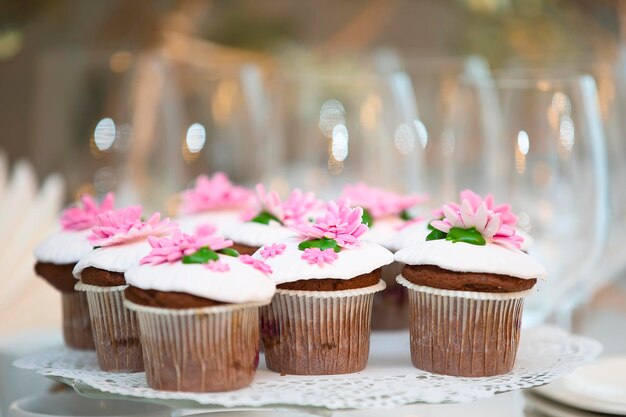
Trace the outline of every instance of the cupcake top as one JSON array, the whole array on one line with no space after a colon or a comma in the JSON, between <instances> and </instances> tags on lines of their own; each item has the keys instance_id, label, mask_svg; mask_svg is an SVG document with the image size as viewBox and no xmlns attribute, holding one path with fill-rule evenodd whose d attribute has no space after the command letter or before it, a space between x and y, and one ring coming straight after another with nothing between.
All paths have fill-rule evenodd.
<instances>
[{"instance_id":1,"label":"cupcake top","mask_svg":"<svg viewBox=\"0 0 626 417\"><path fill-rule=\"evenodd\" d=\"M93 249L80 259L73 271L74 278L80 279L82 271L89 266L113 272L124 272L130 268L139 264L140 259L147 255L150 251L150 246L146 239L150 236L162 236L170 233L177 227L166 218L161 220L159 213L155 213L146 221L142 220L141 215L142 210L141 206L132 206L127 208L103 213L96 216L96 223L92 229L88 239Z\"/></svg>"},{"instance_id":2,"label":"cupcake top","mask_svg":"<svg viewBox=\"0 0 626 417\"><path fill-rule=\"evenodd\" d=\"M37 261L42 262L60 265L65 264L73 264L92 250L92 246L87 239L91 232L90 228L95 225L97 215L113 209L114 203L114 197L112 193L108 193L105 197L100 205L89 195L83 195L80 200L80 203L63 211L60 218L61 230L48 237L35 248L34 254Z\"/></svg>"},{"instance_id":3,"label":"cupcake top","mask_svg":"<svg viewBox=\"0 0 626 417\"><path fill-rule=\"evenodd\" d=\"M429 224L425 219L407 224L403 227L394 235L390 245L390 249L397 251L403 248L423 243L425 241L426 237L431 231Z\"/></svg>"},{"instance_id":4,"label":"cupcake top","mask_svg":"<svg viewBox=\"0 0 626 417\"><path fill-rule=\"evenodd\" d=\"M363 274L369 273L378 268L393 262L393 253L376 243L360 240L367 230L367 226L362 221L363 210L359 207L351 208L347 201L338 204L334 202L328 203L325 214L315 220L314 224L304 223L293 226L300 236L286 239L263 247L252 256L256 259L264 262L273 269L272 278L276 284L291 282L306 279L321 279L325 278L342 279L350 279Z\"/></svg>"},{"instance_id":5,"label":"cupcake top","mask_svg":"<svg viewBox=\"0 0 626 417\"><path fill-rule=\"evenodd\" d=\"M428 200L428 197L416 194L402 195L378 188L368 186L362 182L357 184L345 186L341 196L341 200L349 200L354 207L361 207L363 211L363 221L369 228L363 239L377 243L389 249L394 250L394 239L397 233L409 225L424 220L414 215L411 210Z\"/></svg>"},{"instance_id":6,"label":"cupcake top","mask_svg":"<svg viewBox=\"0 0 626 417\"><path fill-rule=\"evenodd\" d=\"M474 193L467 190L461 194L462 200L461 204L451 203L444 205L440 211L441 219L430 221L431 231L423 243L401 249L396 253L395 260L410 265L434 265L451 271L501 274L524 279L546 278L546 271L539 263L522 251L523 237L517 234L515 229L516 217L511 211L509 205L495 205L490 195L484 200Z\"/></svg>"},{"instance_id":7,"label":"cupcake top","mask_svg":"<svg viewBox=\"0 0 626 417\"><path fill-rule=\"evenodd\" d=\"M163 292L180 292L220 302L231 303L265 302L271 299L275 291L275 285L268 275L271 271L267 265L248 256L241 256L235 251L229 248L233 243L205 229L192 236L176 230L172 237L149 237L148 241L151 247L150 253L140 260L140 265L126 271L125 277L128 284L144 290L155 290Z\"/></svg>"},{"instance_id":8,"label":"cupcake top","mask_svg":"<svg viewBox=\"0 0 626 417\"><path fill-rule=\"evenodd\" d=\"M242 217L243 222L229 227L224 230L225 237L232 240L236 243L253 247L259 247L283 239L298 235L289 227L308 221L307 217L322 204L311 192L305 193L298 189L294 189L286 200L282 201L276 192L267 192L262 184L258 184L256 188L256 207L247 211Z\"/></svg>"}]
</instances>

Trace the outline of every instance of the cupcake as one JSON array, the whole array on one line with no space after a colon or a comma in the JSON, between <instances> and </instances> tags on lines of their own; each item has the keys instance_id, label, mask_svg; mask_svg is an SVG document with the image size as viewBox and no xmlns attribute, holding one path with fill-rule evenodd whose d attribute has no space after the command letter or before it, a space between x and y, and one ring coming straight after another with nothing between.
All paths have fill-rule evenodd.
<instances>
[{"instance_id":1,"label":"cupcake","mask_svg":"<svg viewBox=\"0 0 626 417\"><path fill-rule=\"evenodd\" d=\"M98 361L101 369L110 372L139 372L143 370L143 363L138 326L135 313L123 307L123 292L127 286L124 275L127 270L139 264L140 260L150 252L151 247L146 239L150 236L160 236L170 233L174 228L167 218L161 221L159 213L155 213L146 222L141 219L142 206L134 206L123 209L99 214L88 240L95 247L79 260L73 270L74 278L81 280L75 285L76 290L83 292L87 295L90 316Z\"/></svg>"},{"instance_id":2,"label":"cupcake","mask_svg":"<svg viewBox=\"0 0 626 417\"><path fill-rule=\"evenodd\" d=\"M92 248L87 238L91 228L95 223L97 215L113 208L114 200L112 193L107 195L99 206L90 195L82 196L80 205L66 209L60 217L61 230L49 237L36 247L34 255L36 259L35 272L62 293L62 311L63 335L65 343L68 347L85 350L94 349L94 343L87 302L87 298L84 293L75 291L74 286L76 282L72 274L72 270L81 257L90 252Z\"/></svg>"},{"instance_id":3,"label":"cupcake","mask_svg":"<svg viewBox=\"0 0 626 417\"><path fill-rule=\"evenodd\" d=\"M176 220L182 231L191 233L196 231L198 226L209 225L216 227L220 231L234 224L241 222L241 217L245 210L249 209L254 194L249 189L232 184L224 172L217 172L211 177L203 175L197 177L193 188L183 191L180 195L180 203Z\"/></svg>"},{"instance_id":4,"label":"cupcake","mask_svg":"<svg viewBox=\"0 0 626 417\"><path fill-rule=\"evenodd\" d=\"M385 289L385 284L381 279L381 268L393 262L393 254L379 244L360 240L368 227L361 222L362 209L330 202L324 215L315 220L314 224L304 223L295 227L301 235L264 246L252 258L265 262L273 270L272 277L278 288L270 306L261 308L261 329L267 367L271 370L283 374L306 375L323 375L353 373L364 369L368 360L372 300L375 293Z\"/></svg>"},{"instance_id":5,"label":"cupcake","mask_svg":"<svg viewBox=\"0 0 626 417\"><path fill-rule=\"evenodd\" d=\"M294 189L286 200L282 201L276 192L267 192L262 184L258 184L256 188L256 207L244 214L242 223L234 224L224 230L224 236L234 242L233 248L242 254L252 255L262 246L290 237L294 237L298 234L289 227L309 220L308 216L320 207L320 203L311 192L305 193L298 189Z\"/></svg>"},{"instance_id":6,"label":"cupcake","mask_svg":"<svg viewBox=\"0 0 626 417\"><path fill-rule=\"evenodd\" d=\"M520 249L524 239L517 234L513 226L516 218L508 205L494 206L492 199L483 199L463 198L461 205L453 203L442 206L442 219L431 221L432 230L423 243L399 250L395 256L396 261L406 264L397 281L408 289L410 308L410 341L412 363L416 368L440 374L471 377L493 376L508 373L513 367L519 342L521 320L524 298L533 292L537 281L546 277L546 270L532 258Z\"/></svg>"},{"instance_id":7,"label":"cupcake","mask_svg":"<svg viewBox=\"0 0 626 417\"><path fill-rule=\"evenodd\" d=\"M397 250L396 242L397 236L406 229L413 229L421 227L426 223L423 218L414 215L411 210L426 201L428 197L415 194L411 195L401 195L360 183L353 186L345 186L342 195L342 199L349 199L352 205L362 207L364 223L368 225L369 229L364 235L362 239L377 243L392 251ZM372 316L372 328L376 330L387 330L406 329L408 325L408 299L405 289L396 283L396 278L401 270L401 264L394 262L382 268L382 278L386 285L386 289L374 297Z\"/></svg>"},{"instance_id":8,"label":"cupcake","mask_svg":"<svg viewBox=\"0 0 626 417\"><path fill-rule=\"evenodd\" d=\"M235 390L249 385L255 375L259 356L259 307L270 303L276 287L267 274L269 270L266 265L249 257L238 258L238 253L230 248L233 243L211 233L185 234L177 230L171 238L148 238L153 251L141 261L141 265L128 270L124 275L129 286L125 291L125 306L138 315L147 381L150 387L161 390L199 392L214 392Z\"/></svg>"}]
</instances>

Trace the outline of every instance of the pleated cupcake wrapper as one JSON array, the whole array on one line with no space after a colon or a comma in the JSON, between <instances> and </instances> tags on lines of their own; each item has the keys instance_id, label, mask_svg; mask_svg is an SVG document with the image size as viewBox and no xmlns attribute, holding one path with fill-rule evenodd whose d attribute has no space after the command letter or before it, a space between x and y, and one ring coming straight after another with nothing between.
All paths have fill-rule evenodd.
<instances>
[{"instance_id":1,"label":"pleated cupcake wrapper","mask_svg":"<svg viewBox=\"0 0 626 417\"><path fill-rule=\"evenodd\" d=\"M363 370L366 366L369 353L369 344L372 301L375 293L383 290L386 286L382 280L376 285L362 288L339 291L306 291L278 289L270 305L261 308L261 329L267 367L275 372L299 375L324 375L352 373Z\"/></svg>"},{"instance_id":2,"label":"pleated cupcake wrapper","mask_svg":"<svg viewBox=\"0 0 626 417\"><path fill-rule=\"evenodd\" d=\"M110 372L143 372L143 358L138 324L136 314L124 307L123 293L127 285L108 287L90 285L78 282L74 288L78 291L86 292L87 296L92 327L98 361L101 369Z\"/></svg>"},{"instance_id":3,"label":"pleated cupcake wrapper","mask_svg":"<svg viewBox=\"0 0 626 417\"><path fill-rule=\"evenodd\" d=\"M477 377L498 375L510 372L513 367L519 343L521 320L524 298L534 292L534 290L512 293L488 293L442 290L416 285L399 276L397 282L409 289L410 319L410 343L412 364L417 368L435 373L458 376Z\"/></svg>"},{"instance_id":4,"label":"pleated cupcake wrapper","mask_svg":"<svg viewBox=\"0 0 626 417\"><path fill-rule=\"evenodd\" d=\"M188 309L171 309L143 306L125 300L125 306L137 314L141 334L147 382L149 386L156 389L173 391L214 392L235 390L249 385L252 381L258 365L259 329L259 307L270 302L238 304Z\"/></svg>"},{"instance_id":5,"label":"pleated cupcake wrapper","mask_svg":"<svg viewBox=\"0 0 626 417\"><path fill-rule=\"evenodd\" d=\"M95 345L93 336L87 298L86 294L82 292L73 292L69 293L62 293L62 311L63 333L65 344L69 347L82 350L91 350L95 349Z\"/></svg>"},{"instance_id":6,"label":"pleated cupcake wrapper","mask_svg":"<svg viewBox=\"0 0 626 417\"><path fill-rule=\"evenodd\" d=\"M401 272L403 265L396 261L392 263L382 267L381 278L387 285L384 291L374 297L372 312L372 330L393 330L408 329L408 324L409 308L407 290L396 282L397 275Z\"/></svg>"}]
</instances>

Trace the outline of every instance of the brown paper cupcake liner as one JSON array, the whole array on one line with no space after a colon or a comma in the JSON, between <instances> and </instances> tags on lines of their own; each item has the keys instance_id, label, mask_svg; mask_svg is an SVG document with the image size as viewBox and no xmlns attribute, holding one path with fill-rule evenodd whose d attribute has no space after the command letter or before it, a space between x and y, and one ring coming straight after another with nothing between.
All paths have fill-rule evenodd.
<instances>
[{"instance_id":1,"label":"brown paper cupcake liner","mask_svg":"<svg viewBox=\"0 0 626 417\"><path fill-rule=\"evenodd\" d=\"M375 293L383 290L386 286L382 280L376 285L362 288L339 291L309 291L277 290L271 304L261 308L261 327L267 368L279 373L298 375L326 375L351 373L363 370L368 361L372 300Z\"/></svg>"},{"instance_id":2,"label":"brown paper cupcake liner","mask_svg":"<svg viewBox=\"0 0 626 417\"><path fill-rule=\"evenodd\" d=\"M521 320L524 298L535 290L513 293L488 293L457 291L451 291L415 285L401 276L397 276L398 283L408 288L410 308L410 346L412 363L416 368L430 372L454 376L477 377L500 375L510 372L513 368L519 342Z\"/></svg>"},{"instance_id":3,"label":"brown paper cupcake liner","mask_svg":"<svg viewBox=\"0 0 626 417\"><path fill-rule=\"evenodd\" d=\"M64 340L66 345L71 348L83 350L91 350L95 349L95 345L93 336L87 298L86 294L82 292L73 292L69 293L61 293L62 297L62 311L63 333Z\"/></svg>"},{"instance_id":4,"label":"brown paper cupcake liner","mask_svg":"<svg viewBox=\"0 0 626 417\"><path fill-rule=\"evenodd\" d=\"M401 285L396 282L396 278L404 265L398 262L394 262L390 264L382 267L381 279L385 282L386 288L375 296L373 300L372 319L372 330L394 330L407 329L409 321L409 304L407 291Z\"/></svg>"},{"instance_id":5,"label":"brown paper cupcake liner","mask_svg":"<svg viewBox=\"0 0 626 417\"><path fill-rule=\"evenodd\" d=\"M137 314L141 334L147 382L150 387L161 390L196 392L217 392L235 390L249 385L253 379L259 362L259 306L270 303L254 303L179 310L142 306L125 300L126 307Z\"/></svg>"},{"instance_id":6,"label":"brown paper cupcake liner","mask_svg":"<svg viewBox=\"0 0 626 417\"><path fill-rule=\"evenodd\" d=\"M140 372L144 370L142 351L138 324L136 314L123 306L123 292L127 285L110 287L93 286L78 282L74 288L78 291L85 292L87 296L92 327L99 367L104 371L111 372Z\"/></svg>"}]
</instances>

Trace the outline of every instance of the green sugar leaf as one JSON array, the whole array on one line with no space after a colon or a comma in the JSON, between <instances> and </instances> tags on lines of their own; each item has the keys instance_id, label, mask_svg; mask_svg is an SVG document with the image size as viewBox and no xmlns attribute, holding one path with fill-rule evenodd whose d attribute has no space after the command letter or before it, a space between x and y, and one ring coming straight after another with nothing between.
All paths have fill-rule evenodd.
<instances>
[{"instance_id":1,"label":"green sugar leaf","mask_svg":"<svg viewBox=\"0 0 626 417\"><path fill-rule=\"evenodd\" d=\"M367 209L363 208L362 221L362 223L368 226L368 227L372 227L373 223L373 218L370 213Z\"/></svg>"},{"instance_id":2,"label":"green sugar leaf","mask_svg":"<svg viewBox=\"0 0 626 417\"><path fill-rule=\"evenodd\" d=\"M403 210L399 215L400 218L405 221L409 221L413 219L413 217L407 210Z\"/></svg>"},{"instance_id":3,"label":"green sugar leaf","mask_svg":"<svg viewBox=\"0 0 626 417\"><path fill-rule=\"evenodd\" d=\"M312 240L307 240L302 242L298 245L298 249L302 251L308 248L318 248L323 251L323 250L332 249L336 252L340 252L341 248L334 239L328 239L330 238L324 238Z\"/></svg>"},{"instance_id":4,"label":"green sugar leaf","mask_svg":"<svg viewBox=\"0 0 626 417\"><path fill-rule=\"evenodd\" d=\"M426 241L437 240L445 239L447 235L446 233L434 228L432 228L430 233L426 236Z\"/></svg>"},{"instance_id":5,"label":"green sugar leaf","mask_svg":"<svg viewBox=\"0 0 626 417\"><path fill-rule=\"evenodd\" d=\"M257 215L257 216L250 220L250 222L254 222L262 224L269 225L270 221L275 221L281 224L282 226L282 223L277 217L270 213L266 211L262 211L262 212Z\"/></svg>"},{"instance_id":6,"label":"green sugar leaf","mask_svg":"<svg viewBox=\"0 0 626 417\"><path fill-rule=\"evenodd\" d=\"M239 252L233 249L229 248L225 248L218 251L217 252L224 255L234 257L239 257Z\"/></svg>"},{"instance_id":7,"label":"green sugar leaf","mask_svg":"<svg viewBox=\"0 0 626 417\"><path fill-rule=\"evenodd\" d=\"M207 247L202 247L192 254L184 256L182 260L183 264L202 264L207 263L211 261L218 261L219 257L217 253Z\"/></svg>"},{"instance_id":8,"label":"green sugar leaf","mask_svg":"<svg viewBox=\"0 0 626 417\"><path fill-rule=\"evenodd\" d=\"M446 240L452 241L454 243L460 242L477 245L486 245L486 241L482 234L473 227L468 229L452 227L447 235Z\"/></svg>"}]
</instances>

